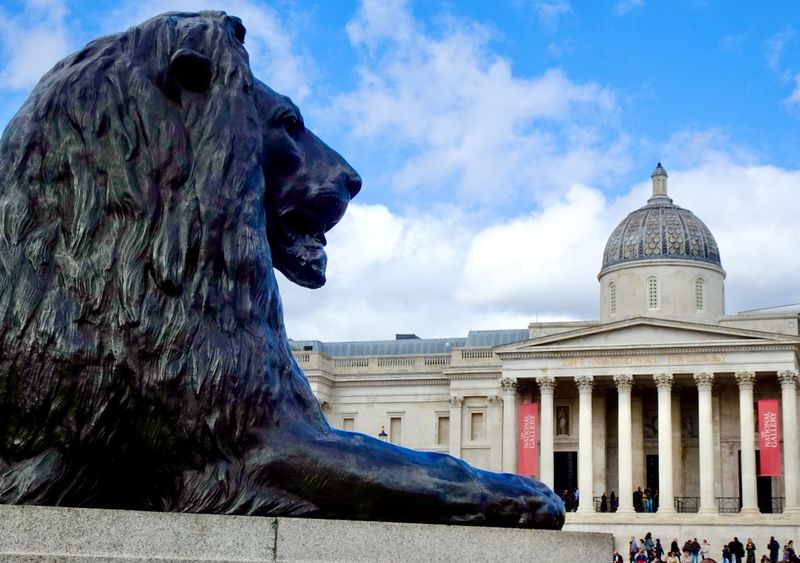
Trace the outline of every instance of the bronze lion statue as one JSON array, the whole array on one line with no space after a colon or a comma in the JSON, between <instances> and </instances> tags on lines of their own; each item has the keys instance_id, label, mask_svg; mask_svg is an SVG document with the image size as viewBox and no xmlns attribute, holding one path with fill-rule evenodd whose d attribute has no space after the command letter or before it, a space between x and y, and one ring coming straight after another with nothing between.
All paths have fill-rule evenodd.
<instances>
[{"instance_id":1,"label":"bronze lion statue","mask_svg":"<svg viewBox=\"0 0 800 563\"><path fill-rule=\"evenodd\" d=\"M349 202L360 190L362 180L344 159L307 130L297 106L253 77L245 48L243 22L222 12L166 13L118 35L98 39L56 65L39 82L0 140L0 503L220 513L561 528L564 516L562 501L541 483L518 475L487 473L444 454L417 452L329 426L288 344L273 266L299 285L319 288L325 281L325 233L340 220Z\"/></svg>"}]
</instances>

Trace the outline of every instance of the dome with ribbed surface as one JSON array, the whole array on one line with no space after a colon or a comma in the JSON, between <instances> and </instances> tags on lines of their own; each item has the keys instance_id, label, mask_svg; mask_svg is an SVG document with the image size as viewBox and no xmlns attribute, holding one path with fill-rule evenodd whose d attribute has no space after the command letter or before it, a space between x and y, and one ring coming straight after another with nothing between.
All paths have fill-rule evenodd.
<instances>
[{"instance_id":1,"label":"dome with ribbed surface","mask_svg":"<svg viewBox=\"0 0 800 563\"><path fill-rule=\"evenodd\" d=\"M696 261L715 265L721 268L719 252L716 241L707 226L691 212L674 204L667 194L666 186L667 174L659 162L652 175L653 185L653 195L644 206L632 212L615 228L606 244L601 272L608 268L619 264L644 260L673 259Z\"/></svg>"}]
</instances>

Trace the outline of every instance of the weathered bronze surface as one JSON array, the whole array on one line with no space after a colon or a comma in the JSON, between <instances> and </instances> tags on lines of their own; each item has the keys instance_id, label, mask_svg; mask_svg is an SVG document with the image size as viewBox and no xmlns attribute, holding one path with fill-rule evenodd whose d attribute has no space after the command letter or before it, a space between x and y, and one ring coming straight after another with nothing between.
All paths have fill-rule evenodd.
<instances>
[{"instance_id":1,"label":"weathered bronze surface","mask_svg":"<svg viewBox=\"0 0 800 563\"><path fill-rule=\"evenodd\" d=\"M240 20L220 12L164 14L123 33L99 39L62 61L42 79L3 135L0 147L0 503L10 503L260 515L277 515L560 528L564 517L562 501L541 483L521 476L485 472L447 455L414 451L329 427L287 343L273 266L301 285L319 288L325 281L324 233L338 222L362 181L345 160L306 129L298 107L254 78L243 46L245 30Z\"/></svg>"}]
</instances>

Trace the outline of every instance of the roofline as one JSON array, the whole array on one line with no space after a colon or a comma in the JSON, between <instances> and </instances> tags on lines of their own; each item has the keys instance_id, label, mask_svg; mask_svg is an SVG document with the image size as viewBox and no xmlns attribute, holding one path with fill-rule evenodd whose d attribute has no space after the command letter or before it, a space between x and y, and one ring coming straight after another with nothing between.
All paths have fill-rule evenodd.
<instances>
[{"instance_id":1,"label":"roofline","mask_svg":"<svg viewBox=\"0 0 800 563\"><path fill-rule=\"evenodd\" d=\"M635 267L658 265L690 265L712 270L722 274L724 280L727 275L724 269L719 265L712 262L705 261L698 259L674 257L675 256L666 256L664 257L653 257L645 259L638 258L620 262L604 267L600 271L597 276L599 281L604 275L618 270Z\"/></svg>"},{"instance_id":2,"label":"roofline","mask_svg":"<svg viewBox=\"0 0 800 563\"><path fill-rule=\"evenodd\" d=\"M707 332L757 338L769 338L783 344L800 344L800 337L777 333L732 327L661 318L645 317L633 317L594 326L538 337L522 342L544 344L551 342L555 342L638 325L660 326L665 327L700 330ZM505 353L505 348L521 344L521 343L511 343L493 348L496 354Z\"/></svg>"}]
</instances>

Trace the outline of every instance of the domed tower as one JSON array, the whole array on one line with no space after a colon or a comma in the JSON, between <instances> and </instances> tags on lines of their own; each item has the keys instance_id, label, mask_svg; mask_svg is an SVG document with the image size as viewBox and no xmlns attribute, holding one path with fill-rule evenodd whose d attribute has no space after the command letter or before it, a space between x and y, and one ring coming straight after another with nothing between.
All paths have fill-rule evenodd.
<instances>
[{"instance_id":1,"label":"domed tower","mask_svg":"<svg viewBox=\"0 0 800 563\"><path fill-rule=\"evenodd\" d=\"M691 212L674 204L667 191L667 173L659 162L652 174L652 196L644 206L632 212L614 229L605 247L602 268L598 276L601 287L601 322L615 321L633 317L657 317L713 324L724 312L724 284L725 272L722 267L716 241L706 225Z\"/></svg>"}]
</instances>

